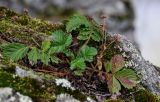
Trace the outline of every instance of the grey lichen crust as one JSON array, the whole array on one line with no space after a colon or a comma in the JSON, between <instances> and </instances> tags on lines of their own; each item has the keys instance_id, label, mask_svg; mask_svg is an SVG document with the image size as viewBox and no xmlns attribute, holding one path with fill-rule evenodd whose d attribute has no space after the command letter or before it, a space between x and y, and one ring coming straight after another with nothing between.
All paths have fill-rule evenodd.
<instances>
[{"instance_id":1,"label":"grey lichen crust","mask_svg":"<svg viewBox=\"0 0 160 102\"><path fill-rule=\"evenodd\" d=\"M11 88L5 87L7 88L0 88L0 102L33 102L31 98L27 96L23 96L23 95L17 92L16 92Z\"/></svg>"},{"instance_id":2,"label":"grey lichen crust","mask_svg":"<svg viewBox=\"0 0 160 102\"><path fill-rule=\"evenodd\" d=\"M157 69L157 67L147 61L142 57L140 53L134 45L128 40L123 36L121 36L120 47L119 46L120 51L124 54L124 52L127 59L128 59L128 63L127 65L135 70L137 74L140 78L141 79L141 83L148 89L154 93L158 95L160 95L160 73Z\"/></svg>"}]
</instances>

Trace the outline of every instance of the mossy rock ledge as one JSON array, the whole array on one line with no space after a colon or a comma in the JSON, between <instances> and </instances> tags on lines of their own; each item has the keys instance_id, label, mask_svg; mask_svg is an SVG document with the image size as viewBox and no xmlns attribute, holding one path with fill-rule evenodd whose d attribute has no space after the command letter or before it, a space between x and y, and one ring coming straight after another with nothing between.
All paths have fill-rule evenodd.
<instances>
[{"instance_id":1,"label":"mossy rock ledge","mask_svg":"<svg viewBox=\"0 0 160 102\"><path fill-rule=\"evenodd\" d=\"M4 59L0 51L0 88L6 87L10 87L24 95L31 97L34 102L53 102L57 100L57 102L63 102L63 100L70 99L70 102L96 102L97 96L84 92L82 90L73 88L69 81L62 78L57 77L49 73L33 71L31 68L15 63L9 61ZM60 29L64 29L66 27L61 23L53 24L42 20L30 17L25 11L23 14L18 14L4 7L0 7L0 44L11 42L17 42L25 44L31 46L32 45L39 47L43 40L47 38L51 35L53 31ZM143 59L138 51L134 46L134 45L127 40L123 36L118 35L121 42L118 47L118 52L122 54L127 59L128 63L127 65L133 68L140 78L143 87L144 85L148 91L144 90L139 90L139 87L137 87L133 90L126 90L128 94L130 91L134 94L131 95L133 96L128 98L127 94L120 98L122 99L114 100L106 100L106 102L131 102L135 99L135 102L160 102L160 98L155 95L160 95L160 80L160 76L157 68ZM117 37L117 35L108 37L112 38ZM152 76L152 81L148 75Z\"/></svg>"}]
</instances>

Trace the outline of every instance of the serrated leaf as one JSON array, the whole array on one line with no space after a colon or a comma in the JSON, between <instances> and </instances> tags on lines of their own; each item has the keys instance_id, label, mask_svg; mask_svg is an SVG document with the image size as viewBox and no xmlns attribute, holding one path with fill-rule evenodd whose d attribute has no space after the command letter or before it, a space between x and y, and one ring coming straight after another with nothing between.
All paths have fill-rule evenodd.
<instances>
[{"instance_id":1,"label":"serrated leaf","mask_svg":"<svg viewBox=\"0 0 160 102\"><path fill-rule=\"evenodd\" d=\"M50 50L57 52L55 53L63 52L65 50L65 46L64 45L61 45L57 46L52 47L52 49ZM50 53L51 53L51 52L50 51Z\"/></svg>"},{"instance_id":2,"label":"serrated leaf","mask_svg":"<svg viewBox=\"0 0 160 102\"><path fill-rule=\"evenodd\" d=\"M25 44L15 43L11 43L9 44L8 44L2 47L3 52L2 53L3 56L7 58L14 60L12 61L17 61L23 58L27 53L29 49L29 48L24 45Z\"/></svg>"},{"instance_id":3,"label":"serrated leaf","mask_svg":"<svg viewBox=\"0 0 160 102\"><path fill-rule=\"evenodd\" d=\"M57 45L64 44L65 39L64 41L65 38L64 37L65 33L61 30L56 30L58 31L54 31L52 35L53 40L54 44L59 44Z\"/></svg>"},{"instance_id":4,"label":"serrated leaf","mask_svg":"<svg viewBox=\"0 0 160 102\"><path fill-rule=\"evenodd\" d=\"M69 50L66 50L62 52L68 57L71 57L71 59L74 59L75 57L74 53Z\"/></svg>"},{"instance_id":5,"label":"serrated leaf","mask_svg":"<svg viewBox=\"0 0 160 102\"><path fill-rule=\"evenodd\" d=\"M28 58L31 62L32 60L34 64L36 64L38 59L40 59L40 54L37 48L35 47L31 48L33 49L28 53Z\"/></svg>"},{"instance_id":6,"label":"serrated leaf","mask_svg":"<svg viewBox=\"0 0 160 102\"><path fill-rule=\"evenodd\" d=\"M95 41L99 42L101 40L101 36L100 33L97 32L90 28L91 29L85 30L81 30L77 38L80 40L87 40L89 37L91 33L91 39L93 39Z\"/></svg>"},{"instance_id":7,"label":"serrated leaf","mask_svg":"<svg viewBox=\"0 0 160 102\"><path fill-rule=\"evenodd\" d=\"M122 55L117 54L119 55L114 55L111 60L112 62L112 73L114 73L118 71L124 67L125 62L123 57L122 56Z\"/></svg>"},{"instance_id":8,"label":"serrated leaf","mask_svg":"<svg viewBox=\"0 0 160 102\"><path fill-rule=\"evenodd\" d=\"M89 37L89 31L85 31L81 30L77 38L77 39L82 40L87 40Z\"/></svg>"},{"instance_id":9,"label":"serrated leaf","mask_svg":"<svg viewBox=\"0 0 160 102\"><path fill-rule=\"evenodd\" d=\"M121 70L115 73L115 77L119 80L124 87L129 89L135 87L133 86L137 86L136 85L139 81L138 82L138 78L135 72L131 69L125 69Z\"/></svg>"},{"instance_id":10,"label":"serrated leaf","mask_svg":"<svg viewBox=\"0 0 160 102\"><path fill-rule=\"evenodd\" d=\"M65 35L65 34L62 30L58 30L54 32L52 36L53 36L53 41L52 52L54 49L54 51L58 53L59 52L63 52L69 45L70 47L70 45L72 42L72 35L71 34L67 35Z\"/></svg>"},{"instance_id":11,"label":"serrated leaf","mask_svg":"<svg viewBox=\"0 0 160 102\"><path fill-rule=\"evenodd\" d=\"M68 47L72 42L72 35L70 33L67 37L66 35L65 43L65 47L66 45Z\"/></svg>"},{"instance_id":12,"label":"serrated leaf","mask_svg":"<svg viewBox=\"0 0 160 102\"><path fill-rule=\"evenodd\" d=\"M86 17L79 14L76 14L71 17L66 25L66 28L67 32L70 32L77 29L78 28L82 25L85 25L85 27L89 27L90 26L90 22L88 21Z\"/></svg>"},{"instance_id":13,"label":"serrated leaf","mask_svg":"<svg viewBox=\"0 0 160 102\"><path fill-rule=\"evenodd\" d=\"M121 86L119 82L112 74L108 74L107 77L108 81L107 82L110 93L116 93L120 91L121 90Z\"/></svg>"},{"instance_id":14,"label":"serrated leaf","mask_svg":"<svg viewBox=\"0 0 160 102\"><path fill-rule=\"evenodd\" d=\"M53 47L52 47L48 50L48 54L51 55L52 55L57 52L57 48Z\"/></svg>"},{"instance_id":15,"label":"serrated leaf","mask_svg":"<svg viewBox=\"0 0 160 102\"><path fill-rule=\"evenodd\" d=\"M42 46L41 47L43 52L45 52L50 48L51 42L48 40L46 40L42 42Z\"/></svg>"},{"instance_id":16,"label":"serrated leaf","mask_svg":"<svg viewBox=\"0 0 160 102\"><path fill-rule=\"evenodd\" d=\"M80 52L81 53L77 56L82 57L86 60L84 61L92 62L93 61L93 57L97 54L97 49L93 47L85 46L81 48Z\"/></svg>"},{"instance_id":17,"label":"serrated leaf","mask_svg":"<svg viewBox=\"0 0 160 102\"><path fill-rule=\"evenodd\" d=\"M40 58L43 63L47 65L48 65L48 64L50 60L50 56L46 53L42 52L40 55Z\"/></svg>"},{"instance_id":18,"label":"serrated leaf","mask_svg":"<svg viewBox=\"0 0 160 102\"><path fill-rule=\"evenodd\" d=\"M98 41L98 43L101 39L101 37L100 33L94 31L94 32L91 36L91 37L94 41Z\"/></svg>"},{"instance_id":19,"label":"serrated leaf","mask_svg":"<svg viewBox=\"0 0 160 102\"><path fill-rule=\"evenodd\" d=\"M81 71L85 70L86 66L86 65L83 58L78 58L74 59L72 62L71 60L71 64L70 69L72 70L76 69L79 70L83 70Z\"/></svg>"},{"instance_id":20,"label":"serrated leaf","mask_svg":"<svg viewBox=\"0 0 160 102\"><path fill-rule=\"evenodd\" d=\"M51 59L51 61L57 64L59 63L60 59L55 56L52 56Z\"/></svg>"},{"instance_id":21,"label":"serrated leaf","mask_svg":"<svg viewBox=\"0 0 160 102\"><path fill-rule=\"evenodd\" d=\"M111 61L106 61L108 62L104 62L105 70L108 72L112 71L112 65Z\"/></svg>"}]
</instances>

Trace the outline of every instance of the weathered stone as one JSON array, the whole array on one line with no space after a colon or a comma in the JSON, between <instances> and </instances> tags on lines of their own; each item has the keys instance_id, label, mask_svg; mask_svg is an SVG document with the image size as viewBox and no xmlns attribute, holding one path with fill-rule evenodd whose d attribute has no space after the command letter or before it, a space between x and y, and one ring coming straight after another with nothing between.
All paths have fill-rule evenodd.
<instances>
[{"instance_id":1,"label":"weathered stone","mask_svg":"<svg viewBox=\"0 0 160 102\"><path fill-rule=\"evenodd\" d=\"M120 48L119 48L121 52L125 52L129 63L130 63L129 66L135 70L135 71L140 78L142 80L140 80L145 87L154 93L158 95L160 95L160 71L156 69L158 68L157 67L147 61L142 57L140 53L134 45L124 37L122 35L121 37L121 44Z\"/></svg>"},{"instance_id":2,"label":"weathered stone","mask_svg":"<svg viewBox=\"0 0 160 102\"><path fill-rule=\"evenodd\" d=\"M33 102L31 98L27 96L25 96L19 93L20 92L16 92L11 88L7 87L5 88L0 88L0 102Z\"/></svg>"}]
</instances>

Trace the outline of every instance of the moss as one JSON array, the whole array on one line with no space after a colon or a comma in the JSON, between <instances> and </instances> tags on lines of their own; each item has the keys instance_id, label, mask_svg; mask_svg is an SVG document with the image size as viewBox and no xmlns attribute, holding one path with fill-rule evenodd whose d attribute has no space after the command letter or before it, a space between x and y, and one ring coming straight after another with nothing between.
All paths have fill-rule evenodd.
<instances>
[{"instance_id":1,"label":"moss","mask_svg":"<svg viewBox=\"0 0 160 102\"><path fill-rule=\"evenodd\" d=\"M48 101L46 100L51 101L55 99L55 97L53 93L53 89L54 89L52 85L48 84L45 83L45 85L47 86L43 87L42 88L43 84L42 82L38 82L38 81L27 77L23 78L21 78L15 75L4 71L0 71L0 87L10 87L23 94L28 96L33 97L31 98L35 101L41 102L46 101Z\"/></svg>"},{"instance_id":2,"label":"moss","mask_svg":"<svg viewBox=\"0 0 160 102\"><path fill-rule=\"evenodd\" d=\"M84 102L86 100L86 96L81 93L79 92L81 91L75 90L73 91L69 89L63 88L59 86L58 88L57 86L57 91L56 89L55 94L67 93L71 95L75 98L79 100L81 100L81 102Z\"/></svg>"},{"instance_id":3,"label":"moss","mask_svg":"<svg viewBox=\"0 0 160 102\"><path fill-rule=\"evenodd\" d=\"M17 42L24 43L30 45L35 45L35 41L39 43L41 43L42 40L45 39L46 36L51 34L52 32L56 30L64 27L63 24L52 24L48 22L38 19L29 17L27 14L17 14L14 12L8 9L1 7L0 8L0 38L5 40L9 42ZM14 34L14 38L13 36ZM42 37L39 37L40 36Z\"/></svg>"},{"instance_id":4,"label":"moss","mask_svg":"<svg viewBox=\"0 0 160 102\"><path fill-rule=\"evenodd\" d=\"M139 91L134 94L135 100L135 102L160 102L160 98L157 97L159 96L154 95L151 93L145 90L141 90Z\"/></svg>"},{"instance_id":5,"label":"moss","mask_svg":"<svg viewBox=\"0 0 160 102\"><path fill-rule=\"evenodd\" d=\"M106 102L124 102L124 101L119 99L115 100L114 99L110 99L105 101Z\"/></svg>"},{"instance_id":6,"label":"moss","mask_svg":"<svg viewBox=\"0 0 160 102\"><path fill-rule=\"evenodd\" d=\"M30 71L32 69L27 69L26 67L20 66L22 68L28 72L28 77L20 78L20 77L15 75L15 66L17 66L17 64L11 63L5 60L6 61L2 60L0 62L0 87L10 87L23 94L29 96L35 101L40 102L44 102L48 101L50 102L54 101L56 96L62 93L67 93L71 95L75 98L82 101L86 100L86 96L81 93L77 90L72 91L72 90L64 88L65 87L57 86L56 84L52 83L55 78L55 77L48 74L38 72ZM43 79L40 81L37 80L36 77L37 76ZM46 87L41 87L44 86ZM34 78L36 79L33 79Z\"/></svg>"}]
</instances>

